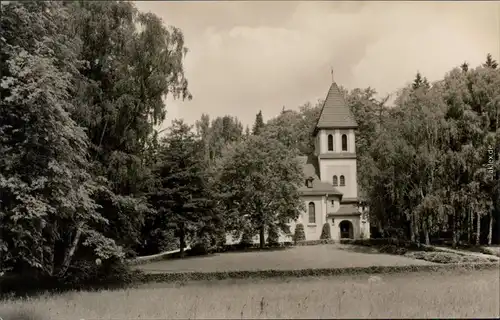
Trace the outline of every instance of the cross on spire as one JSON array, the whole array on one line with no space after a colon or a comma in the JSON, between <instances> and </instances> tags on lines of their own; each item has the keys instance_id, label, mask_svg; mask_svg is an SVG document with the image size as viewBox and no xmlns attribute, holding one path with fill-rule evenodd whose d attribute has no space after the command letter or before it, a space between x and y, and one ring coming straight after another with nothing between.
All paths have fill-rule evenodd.
<instances>
[{"instance_id":1,"label":"cross on spire","mask_svg":"<svg viewBox=\"0 0 500 320\"><path fill-rule=\"evenodd\" d=\"M331 66L331 72L332 84L334 81L333 68Z\"/></svg>"}]
</instances>

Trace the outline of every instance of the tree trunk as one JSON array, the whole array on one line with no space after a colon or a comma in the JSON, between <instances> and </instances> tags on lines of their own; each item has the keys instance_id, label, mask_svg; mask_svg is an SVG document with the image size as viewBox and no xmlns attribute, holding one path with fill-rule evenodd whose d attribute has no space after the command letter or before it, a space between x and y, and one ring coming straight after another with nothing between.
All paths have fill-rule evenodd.
<instances>
[{"instance_id":1,"label":"tree trunk","mask_svg":"<svg viewBox=\"0 0 500 320\"><path fill-rule=\"evenodd\" d=\"M488 246L491 246L492 242L493 223L493 217L492 210L490 210L489 213L489 222L488 239Z\"/></svg>"},{"instance_id":2,"label":"tree trunk","mask_svg":"<svg viewBox=\"0 0 500 320\"><path fill-rule=\"evenodd\" d=\"M452 218L453 218L452 223L452 247L455 248L457 247L457 236L456 219L456 214L454 211Z\"/></svg>"},{"instance_id":3,"label":"tree trunk","mask_svg":"<svg viewBox=\"0 0 500 320\"><path fill-rule=\"evenodd\" d=\"M413 215L411 215L410 220L410 241L413 243L417 242L416 241L415 233L414 220Z\"/></svg>"},{"instance_id":4,"label":"tree trunk","mask_svg":"<svg viewBox=\"0 0 500 320\"><path fill-rule=\"evenodd\" d=\"M424 229L425 241L426 245L430 245L430 241L428 228L426 224L424 227Z\"/></svg>"},{"instance_id":5,"label":"tree trunk","mask_svg":"<svg viewBox=\"0 0 500 320\"><path fill-rule=\"evenodd\" d=\"M414 230L415 234L416 240L418 243L421 243L420 236L420 231L419 224L417 223L415 223L415 232Z\"/></svg>"},{"instance_id":6,"label":"tree trunk","mask_svg":"<svg viewBox=\"0 0 500 320\"><path fill-rule=\"evenodd\" d=\"M472 244L472 238L473 220L473 215L471 210L469 208L468 217L469 217L468 222L468 228L467 226L468 232L468 243L469 245Z\"/></svg>"},{"instance_id":7,"label":"tree trunk","mask_svg":"<svg viewBox=\"0 0 500 320\"><path fill-rule=\"evenodd\" d=\"M476 235L476 239L475 244L478 245L480 244L480 231L481 215L479 211L477 214L477 220Z\"/></svg>"},{"instance_id":8,"label":"tree trunk","mask_svg":"<svg viewBox=\"0 0 500 320\"><path fill-rule=\"evenodd\" d=\"M48 251L48 255L46 258L46 267L45 267L49 276L53 276L54 273L55 261L56 243L55 234L57 231L57 220L56 220L49 224L51 225L47 227L49 231L48 230L48 234L47 247L51 249Z\"/></svg>"},{"instance_id":9,"label":"tree trunk","mask_svg":"<svg viewBox=\"0 0 500 320\"><path fill-rule=\"evenodd\" d=\"M42 219L38 219L38 232L37 237L38 237L36 245L37 246L38 256L39 262L43 270L44 268L45 270L44 247L44 225Z\"/></svg>"},{"instance_id":10,"label":"tree trunk","mask_svg":"<svg viewBox=\"0 0 500 320\"><path fill-rule=\"evenodd\" d=\"M259 241L260 239L260 247L262 250L265 246L265 226L262 224L260 228Z\"/></svg>"},{"instance_id":11,"label":"tree trunk","mask_svg":"<svg viewBox=\"0 0 500 320\"><path fill-rule=\"evenodd\" d=\"M182 223L180 224L179 235L180 245L180 249L179 253L181 258L183 258L185 254L185 250L184 252L185 246L185 231L184 224Z\"/></svg>"},{"instance_id":12,"label":"tree trunk","mask_svg":"<svg viewBox=\"0 0 500 320\"><path fill-rule=\"evenodd\" d=\"M76 233L69 250L67 250L63 260L63 262L60 268L58 273L58 277L62 277L66 272L70 265L72 259L76 251L81 235L84 222L80 222L76 227Z\"/></svg>"}]
</instances>

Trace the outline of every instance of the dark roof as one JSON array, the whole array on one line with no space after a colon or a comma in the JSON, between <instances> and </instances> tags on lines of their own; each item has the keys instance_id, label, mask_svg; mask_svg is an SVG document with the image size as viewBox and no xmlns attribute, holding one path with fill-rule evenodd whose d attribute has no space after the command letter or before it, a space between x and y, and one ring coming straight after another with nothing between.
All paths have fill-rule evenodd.
<instances>
[{"instance_id":1,"label":"dark roof","mask_svg":"<svg viewBox=\"0 0 500 320\"><path fill-rule=\"evenodd\" d=\"M319 177L319 168L318 159L313 156L299 156L298 158L302 165L304 175L306 180L312 177L312 188L307 187L304 180L304 185L299 188L299 192L305 195L322 195L326 194L333 195L342 195L342 193L336 189L333 185L325 182L322 182Z\"/></svg>"},{"instance_id":2,"label":"dark roof","mask_svg":"<svg viewBox=\"0 0 500 320\"><path fill-rule=\"evenodd\" d=\"M345 216L349 216L356 215L356 216L361 214L358 210L357 206L353 205L341 205L337 212L327 214L329 215L327 216L340 216L344 215Z\"/></svg>"},{"instance_id":3,"label":"dark roof","mask_svg":"<svg viewBox=\"0 0 500 320\"><path fill-rule=\"evenodd\" d=\"M340 215L347 215L352 214L359 213L358 207L354 205L341 205L337 212L335 212L335 214Z\"/></svg>"},{"instance_id":4,"label":"dark roof","mask_svg":"<svg viewBox=\"0 0 500 320\"><path fill-rule=\"evenodd\" d=\"M333 82L324 101L320 115L315 129L328 128L357 128L357 124L352 113L346 103L344 97L337 84Z\"/></svg>"}]
</instances>

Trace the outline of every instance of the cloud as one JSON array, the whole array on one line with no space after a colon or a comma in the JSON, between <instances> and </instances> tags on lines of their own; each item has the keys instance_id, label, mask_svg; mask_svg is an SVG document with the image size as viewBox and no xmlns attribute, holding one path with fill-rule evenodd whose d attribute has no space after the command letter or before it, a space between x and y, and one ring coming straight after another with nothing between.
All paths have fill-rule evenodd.
<instances>
[{"instance_id":1,"label":"cloud","mask_svg":"<svg viewBox=\"0 0 500 320\"><path fill-rule=\"evenodd\" d=\"M500 11L500 4L492 2L471 3L459 2L275 2L227 2L138 2L137 6L142 10L155 12L166 22L183 29L190 52L185 60L186 72L194 98L190 102L166 101L170 116L184 117L189 123L199 119L203 112L215 116L227 114L235 115L246 124L251 124L260 109L266 119L277 114L283 106L294 108L307 101L313 101L325 95L331 81L330 67L334 67L335 81L349 88L372 86L382 93L392 92L411 80L418 69L431 80L441 78L446 71L466 60L475 65L481 63L489 51L498 59L500 52L500 27L496 24Z\"/></svg>"}]
</instances>

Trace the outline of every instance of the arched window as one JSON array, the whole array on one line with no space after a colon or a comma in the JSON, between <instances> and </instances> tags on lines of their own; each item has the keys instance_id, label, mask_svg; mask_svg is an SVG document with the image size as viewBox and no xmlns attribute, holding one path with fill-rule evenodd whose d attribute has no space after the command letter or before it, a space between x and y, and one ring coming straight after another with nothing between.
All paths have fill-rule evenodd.
<instances>
[{"instance_id":1,"label":"arched window","mask_svg":"<svg viewBox=\"0 0 500 320\"><path fill-rule=\"evenodd\" d=\"M336 175L334 175L333 178L333 186L338 186L338 179Z\"/></svg>"},{"instance_id":2,"label":"arched window","mask_svg":"<svg viewBox=\"0 0 500 320\"><path fill-rule=\"evenodd\" d=\"M348 135L344 134L342 136L342 151L347 151L347 136Z\"/></svg>"},{"instance_id":3,"label":"arched window","mask_svg":"<svg viewBox=\"0 0 500 320\"><path fill-rule=\"evenodd\" d=\"M342 174L340 177L340 186L345 186L345 178Z\"/></svg>"},{"instance_id":4,"label":"arched window","mask_svg":"<svg viewBox=\"0 0 500 320\"><path fill-rule=\"evenodd\" d=\"M328 151L333 151L333 137L330 133L330 135L328 135Z\"/></svg>"},{"instance_id":5,"label":"arched window","mask_svg":"<svg viewBox=\"0 0 500 320\"><path fill-rule=\"evenodd\" d=\"M308 211L309 217L309 223L316 223L315 209L315 205L314 202L310 202L309 205L309 213Z\"/></svg>"}]
</instances>

